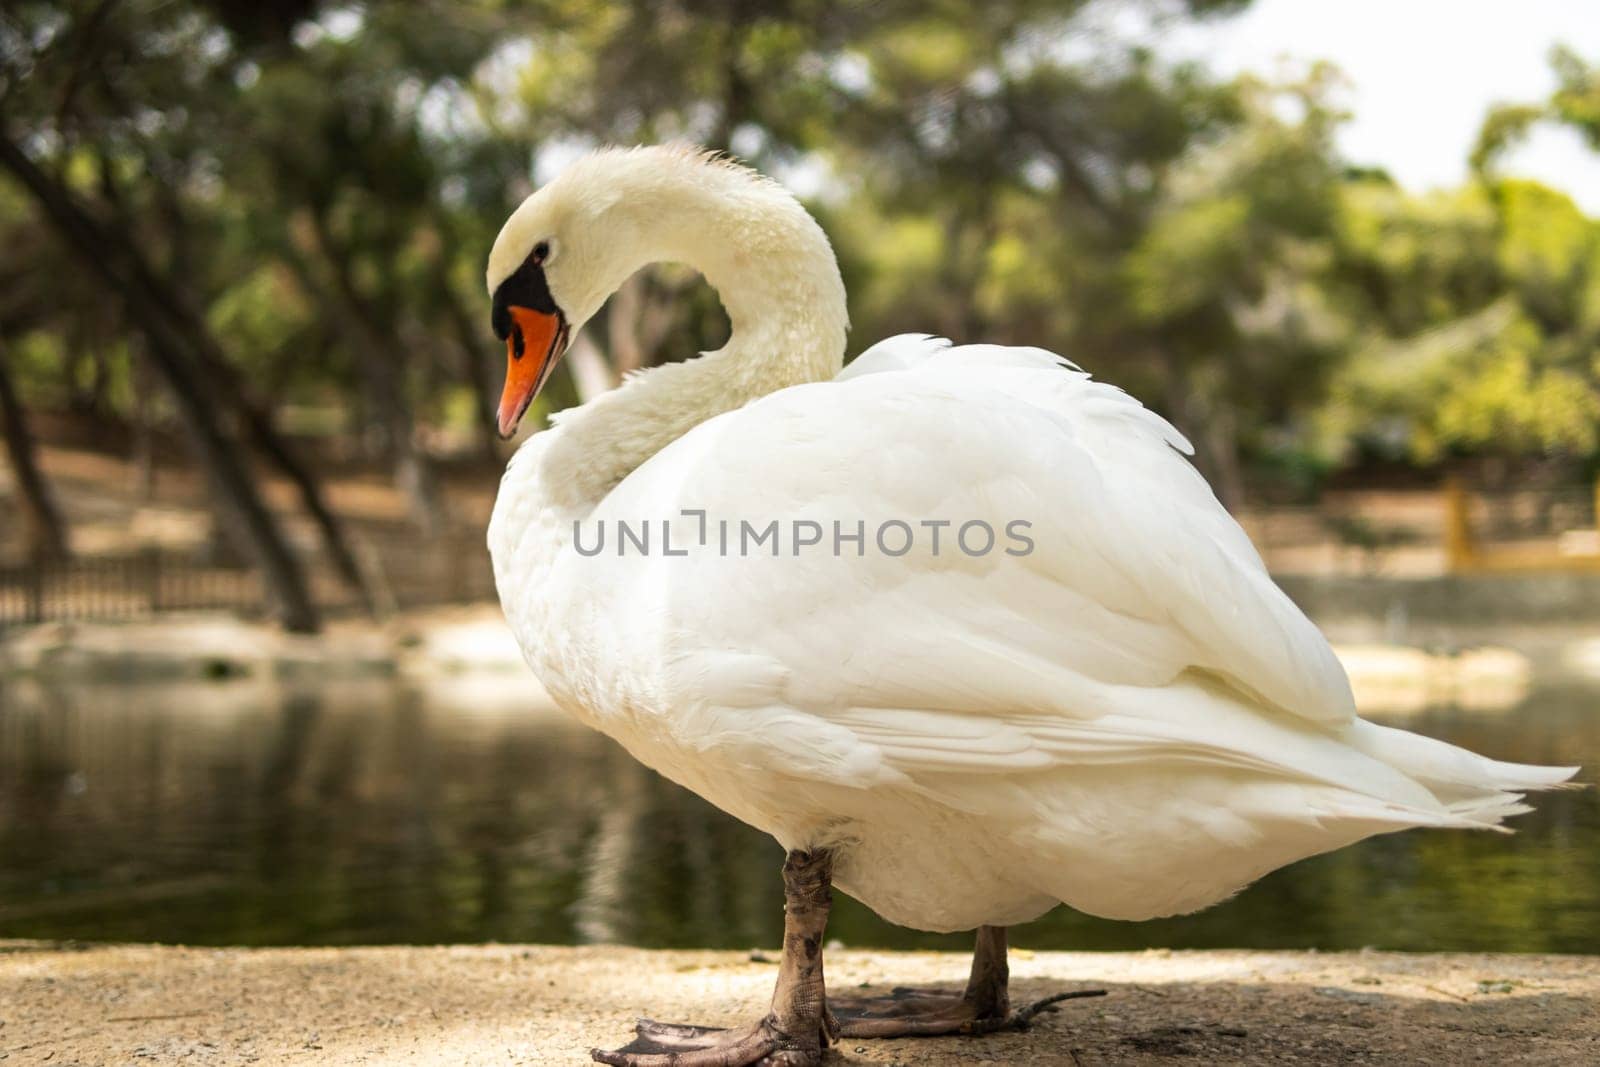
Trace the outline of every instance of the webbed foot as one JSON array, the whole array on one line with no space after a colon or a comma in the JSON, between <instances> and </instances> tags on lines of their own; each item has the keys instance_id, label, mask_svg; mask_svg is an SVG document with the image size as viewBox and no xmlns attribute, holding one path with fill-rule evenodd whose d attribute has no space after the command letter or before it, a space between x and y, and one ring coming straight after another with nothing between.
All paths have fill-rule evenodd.
<instances>
[{"instance_id":1,"label":"webbed foot","mask_svg":"<svg viewBox=\"0 0 1600 1067\"><path fill-rule=\"evenodd\" d=\"M756 1023L729 1029L663 1023L644 1019L638 1021L635 1040L617 1050L591 1050L591 1057L598 1062L626 1067L814 1067L821 1064L822 1032L796 1037L781 1032L773 1016L769 1015Z\"/></svg>"},{"instance_id":2,"label":"webbed foot","mask_svg":"<svg viewBox=\"0 0 1600 1067\"><path fill-rule=\"evenodd\" d=\"M651 1020L638 1020L635 1040L618 1050L590 1050L594 1061L626 1067L818 1067L822 1061L822 1049L836 1032L826 1009L821 948L831 901L831 854L825 850L797 851L789 852L784 867L785 905L784 952L770 1011L755 1023L729 1029L659 1023Z\"/></svg>"}]
</instances>

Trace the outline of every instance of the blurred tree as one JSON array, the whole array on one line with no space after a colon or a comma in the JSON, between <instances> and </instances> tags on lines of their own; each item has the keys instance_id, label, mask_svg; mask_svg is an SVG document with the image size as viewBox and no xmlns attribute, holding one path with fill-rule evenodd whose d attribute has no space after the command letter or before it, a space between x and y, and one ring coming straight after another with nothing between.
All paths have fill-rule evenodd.
<instances>
[{"instance_id":1,"label":"blurred tree","mask_svg":"<svg viewBox=\"0 0 1600 1067\"><path fill-rule=\"evenodd\" d=\"M886 330L933 328L956 339L1039 344L1083 359L1097 373L1158 401L1200 447L1200 461L1225 499L1236 504L1244 493L1239 441L1291 400L1314 395L1324 375L1308 372L1334 343L1312 285L1319 258L1315 243L1331 230L1338 173L1329 141L1337 116L1324 102L1328 71L1317 69L1304 84L1276 90L1252 81L1217 85L1195 67L1164 68L1138 49L1075 66L1049 54L1007 73L963 52L972 34L939 37L918 32L874 60L886 69L878 113L868 104L855 111L867 128L846 143L862 146L850 173L864 173L868 199L853 205L839 230L846 255L867 276L851 288L857 305Z\"/></svg>"},{"instance_id":2,"label":"blurred tree","mask_svg":"<svg viewBox=\"0 0 1600 1067\"><path fill-rule=\"evenodd\" d=\"M257 246L288 266L306 311L334 329L364 391L367 416L424 533L433 533L441 523L441 506L432 465L418 437L416 399L428 395L422 362L431 357L451 367L450 378L473 383L480 412L486 412L492 386L482 328L467 311L454 271L462 255L461 226L447 205L447 165L465 151L480 166L485 154L472 152L471 134L447 146L430 136L425 104L451 98L460 88L451 72L467 68L493 45L497 24L474 16L470 8L446 22L419 21L416 9L347 9L302 29L292 52L264 57L252 69L250 89L229 109L218 156L223 179L250 204L245 219Z\"/></svg>"},{"instance_id":3,"label":"blurred tree","mask_svg":"<svg viewBox=\"0 0 1600 1067\"><path fill-rule=\"evenodd\" d=\"M867 342L902 329L937 330L959 340L1023 338L1045 346L1067 339L1061 313L1063 260L1083 269L1091 257L1132 244L1152 201L1151 177L1221 125L1233 95L1190 66L1171 71L1110 27L1122 13L1159 21L1238 11L1239 0L1137 0L1119 5L1092 5L1082 0L1026 0L994 5L808 0L729 7L695 0L665 5L630 0L605 6L553 0L538 7L548 31L504 47L516 70L491 97L491 109L560 157L591 144L688 139L728 150L812 192L843 261L857 334ZM615 365L604 381L646 361L658 336L676 353L725 329L719 312L705 300L685 301L691 291L682 275L656 271L635 279L618 295L597 330ZM1028 292L985 282L992 265L1014 283L1034 272Z\"/></svg>"},{"instance_id":4,"label":"blurred tree","mask_svg":"<svg viewBox=\"0 0 1600 1067\"><path fill-rule=\"evenodd\" d=\"M0 423L21 500L27 550L33 559L62 558L68 553L68 539L65 524L38 467L33 440L27 426L26 415L13 380L9 348L0 337Z\"/></svg>"},{"instance_id":5,"label":"blurred tree","mask_svg":"<svg viewBox=\"0 0 1600 1067\"><path fill-rule=\"evenodd\" d=\"M1338 379L1321 428L1336 449L1355 445L1429 464L1453 452L1511 459L1520 456L1588 456L1597 448L1595 425L1600 416L1594 325L1585 321L1585 297L1597 282L1594 253L1600 230L1563 195L1532 182L1508 180L1458 193L1411 197L1390 186L1360 185L1348 190L1340 256L1368 327Z\"/></svg>"},{"instance_id":6,"label":"blurred tree","mask_svg":"<svg viewBox=\"0 0 1600 1067\"><path fill-rule=\"evenodd\" d=\"M502 356L484 321L483 257L508 209L564 161L596 144L689 139L737 153L804 193L835 241L850 294L857 348L904 329L1056 349L1154 403L1196 442L1200 465L1227 502L1238 503L1267 463L1301 462L1311 472L1377 452L1424 464L1447 456L1592 457L1600 308L1600 246L1593 223L1556 192L1496 175L1501 150L1535 121L1564 121L1598 144L1595 70L1571 54L1556 56L1559 86L1551 100L1490 115L1474 159L1481 180L1456 192L1409 197L1380 174L1345 169L1334 150L1333 73L1316 67L1292 84L1216 80L1199 65L1165 62L1146 47L1153 27L1237 11L1242 0L1015 0L983 6L903 0L558 0L254 5L233 0L15 0L0 16L0 280L0 324L14 397L184 428L198 464L210 473L221 525L258 564L288 615L308 625L305 575L248 462L287 479L334 567L359 591L363 576L319 480L334 453L387 467L423 537L450 526L446 453L468 455L483 474L503 454L492 429ZM718 345L728 327L712 293L688 271L667 264L632 278L581 336L540 404L545 413L610 387L630 370ZM278 429L290 420L323 435L314 458Z\"/></svg>"},{"instance_id":7,"label":"blurred tree","mask_svg":"<svg viewBox=\"0 0 1600 1067\"><path fill-rule=\"evenodd\" d=\"M134 10L103 2L71 9L52 4L18 4L9 10L0 26L0 104L7 119L0 137L0 164L32 198L41 215L103 289L117 299L142 335L152 364L166 381L197 459L210 477L223 525L258 566L281 619L289 629L314 630L318 620L301 567L251 478L223 418L229 407L249 408L244 397L217 379L226 359L205 327L193 291L193 238L183 198L204 160L198 155L182 100L201 98L217 79L219 43L210 27L192 12L171 9ZM263 411L243 418L256 440L276 440ZM298 461L289 462L304 495L317 496L315 481ZM330 511L313 508L330 540L338 540ZM275 448L274 459L290 460L287 449ZM137 174L137 189L123 176Z\"/></svg>"},{"instance_id":8,"label":"blurred tree","mask_svg":"<svg viewBox=\"0 0 1600 1067\"><path fill-rule=\"evenodd\" d=\"M1491 174L1508 151L1524 140L1533 127L1542 122L1560 123L1576 131L1595 150L1600 151L1600 69L1566 46L1558 45L1551 50L1550 63L1558 85L1545 102L1500 104L1490 109L1481 126L1469 161L1479 174Z\"/></svg>"},{"instance_id":9,"label":"blurred tree","mask_svg":"<svg viewBox=\"0 0 1600 1067\"><path fill-rule=\"evenodd\" d=\"M1239 85L1242 120L1219 142L1192 153L1172 169L1147 229L1127 256L1125 273L1131 321L1159 356L1172 416L1189 432L1223 502L1241 504L1246 492L1240 445L1249 437L1288 420L1294 412L1319 401L1347 340L1348 324L1330 302L1323 282L1330 262L1327 248L1337 222L1339 178L1331 137L1341 116L1325 103L1332 71L1319 66L1302 83L1274 89L1247 79Z\"/></svg>"},{"instance_id":10,"label":"blurred tree","mask_svg":"<svg viewBox=\"0 0 1600 1067\"><path fill-rule=\"evenodd\" d=\"M1567 49L1557 48L1551 57L1559 86L1546 102L1497 106L1486 116L1469 160L1477 181L1460 192L1412 198L1384 183L1356 183L1347 192L1339 255L1346 278L1359 290L1372 324L1344 373L1322 424L1333 440L1362 443L1421 462L1433 462L1450 453L1494 457L1502 473L1519 457L1589 458L1600 446L1600 227L1567 197L1536 182L1505 177L1499 169L1506 152L1540 122L1567 123L1600 149L1600 73Z\"/></svg>"}]
</instances>

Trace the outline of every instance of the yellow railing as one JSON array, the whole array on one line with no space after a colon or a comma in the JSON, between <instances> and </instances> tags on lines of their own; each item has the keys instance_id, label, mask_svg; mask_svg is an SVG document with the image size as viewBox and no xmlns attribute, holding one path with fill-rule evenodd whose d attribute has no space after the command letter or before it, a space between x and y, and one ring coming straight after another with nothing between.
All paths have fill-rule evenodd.
<instances>
[{"instance_id":1,"label":"yellow railing","mask_svg":"<svg viewBox=\"0 0 1600 1067\"><path fill-rule=\"evenodd\" d=\"M1596 545L1581 551L1566 551L1557 546L1485 546L1475 538L1471 519L1471 495L1459 479L1451 478L1444 485L1445 529L1445 545L1448 570L1456 574L1521 573L1541 571L1600 572L1600 479L1594 487Z\"/></svg>"}]
</instances>

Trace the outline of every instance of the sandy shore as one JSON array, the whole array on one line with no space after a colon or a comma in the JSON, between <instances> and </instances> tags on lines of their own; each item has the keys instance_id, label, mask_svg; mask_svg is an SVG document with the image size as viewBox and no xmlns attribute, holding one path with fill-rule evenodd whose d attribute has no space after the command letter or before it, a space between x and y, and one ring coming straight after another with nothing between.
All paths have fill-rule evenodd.
<instances>
[{"instance_id":1,"label":"sandy shore","mask_svg":"<svg viewBox=\"0 0 1600 1067\"><path fill-rule=\"evenodd\" d=\"M727 1025L751 1016L770 994L776 965L745 953L528 946L255 950L120 946L81 948L0 941L0 1058L11 1064L85 1065L164 1064L479 1064L582 1063L591 1044L623 1044L637 1015ZM1013 956L1014 994L1019 999L1067 989L1105 987L1107 997L1069 1001L1027 1032L983 1037L847 1043L829 1053L828 1064L1036 1064L1281 1063L1591 1064L1600 1062L1600 959L1587 957L1226 952L1018 953ZM957 955L834 950L827 956L830 985L839 988L948 981L964 974L966 961Z\"/></svg>"}]
</instances>

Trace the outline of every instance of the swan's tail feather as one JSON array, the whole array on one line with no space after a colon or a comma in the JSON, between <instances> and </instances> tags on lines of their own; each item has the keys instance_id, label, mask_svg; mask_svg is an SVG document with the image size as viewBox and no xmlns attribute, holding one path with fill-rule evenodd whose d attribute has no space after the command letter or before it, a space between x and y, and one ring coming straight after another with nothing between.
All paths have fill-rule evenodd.
<instances>
[{"instance_id":1,"label":"swan's tail feather","mask_svg":"<svg viewBox=\"0 0 1600 1067\"><path fill-rule=\"evenodd\" d=\"M1483 763L1493 773L1498 787L1534 791L1541 790L1586 788L1586 783L1570 781L1582 769L1579 765L1560 767L1510 763L1484 759Z\"/></svg>"},{"instance_id":2,"label":"swan's tail feather","mask_svg":"<svg viewBox=\"0 0 1600 1067\"><path fill-rule=\"evenodd\" d=\"M1569 780L1580 770L1579 766L1551 767L1496 761L1435 739L1357 720L1349 739L1353 747L1416 780L1436 796L1448 815L1447 824L1511 832L1501 821L1533 810L1523 802L1525 792L1582 787Z\"/></svg>"},{"instance_id":3,"label":"swan's tail feather","mask_svg":"<svg viewBox=\"0 0 1600 1067\"><path fill-rule=\"evenodd\" d=\"M1464 801L1452 804L1449 809L1452 816L1460 820L1466 828L1482 828L1504 833L1513 833L1512 828L1502 825L1503 820L1534 811L1533 806L1524 802L1521 793L1496 794L1473 801Z\"/></svg>"}]
</instances>

